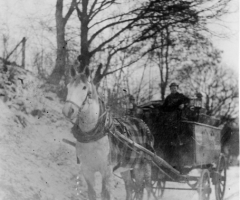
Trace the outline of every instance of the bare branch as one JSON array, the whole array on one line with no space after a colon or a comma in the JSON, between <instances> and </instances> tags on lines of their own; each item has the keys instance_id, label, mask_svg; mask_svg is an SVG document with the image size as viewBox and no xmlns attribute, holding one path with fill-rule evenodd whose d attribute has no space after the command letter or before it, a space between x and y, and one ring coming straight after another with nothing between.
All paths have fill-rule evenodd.
<instances>
[{"instance_id":1,"label":"bare branch","mask_svg":"<svg viewBox=\"0 0 240 200\"><path fill-rule=\"evenodd\" d=\"M99 0L94 0L94 1L90 9L89 13L89 17L90 19L93 13L93 11L98 1Z\"/></svg>"},{"instance_id":2,"label":"bare branch","mask_svg":"<svg viewBox=\"0 0 240 200\"><path fill-rule=\"evenodd\" d=\"M105 26L100 29L95 33L93 34L89 40L89 46L95 38L102 32L106 29L117 25L120 24L126 23L127 22L131 22L124 27L124 28L119 31L113 36L105 42L104 41L104 45L99 45L101 46L102 49L102 46L103 46L115 38L120 34L126 30L131 27L136 20L136 18L130 18L132 19L128 19L116 22L111 23Z\"/></svg>"},{"instance_id":3,"label":"bare branch","mask_svg":"<svg viewBox=\"0 0 240 200\"><path fill-rule=\"evenodd\" d=\"M113 0L109 1L105 0L103 1L102 1L100 6L95 10L92 10L91 15L89 15L90 22L98 13L99 13L103 11L104 10L105 10L111 6L115 3Z\"/></svg>"},{"instance_id":4,"label":"bare branch","mask_svg":"<svg viewBox=\"0 0 240 200\"><path fill-rule=\"evenodd\" d=\"M122 18L122 17L130 15L128 16L132 15L129 13L125 13L123 14L118 15L111 17L109 17L100 21L95 23L89 27L89 29L93 28L95 26L107 21L116 19L117 21L118 18ZM92 19L93 18L89 19L92 20Z\"/></svg>"},{"instance_id":5,"label":"bare branch","mask_svg":"<svg viewBox=\"0 0 240 200\"><path fill-rule=\"evenodd\" d=\"M76 2L76 0L72 0L71 5L67 13L64 18L64 26L65 26L68 20L72 14L75 8Z\"/></svg>"},{"instance_id":6,"label":"bare branch","mask_svg":"<svg viewBox=\"0 0 240 200\"><path fill-rule=\"evenodd\" d=\"M75 6L77 13L77 15L80 21L82 21L82 12L77 5Z\"/></svg>"},{"instance_id":7,"label":"bare branch","mask_svg":"<svg viewBox=\"0 0 240 200\"><path fill-rule=\"evenodd\" d=\"M137 59L131 62L124 66L112 71L105 73L105 76L112 74L122 69L126 68L130 66L138 61L139 61L140 58Z\"/></svg>"},{"instance_id":8,"label":"bare branch","mask_svg":"<svg viewBox=\"0 0 240 200\"><path fill-rule=\"evenodd\" d=\"M126 30L130 28L135 21L135 20L130 23L126 25L126 26L116 33L111 37L102 43L100 45L90 52L91 55L92 53L92 55L101 50L102 48L103 47L108 43L110 42L117 37ZM105 29L110 27L114 25L116 25L122 23L121 21L120 23L119 22L113 23L106 26L98 31L93 35L89 41L89 45L95 37L101 32ZM133 20L132 19L130 20L125 20L125 22L129 21Z\"/></svg>"}]
</instances>

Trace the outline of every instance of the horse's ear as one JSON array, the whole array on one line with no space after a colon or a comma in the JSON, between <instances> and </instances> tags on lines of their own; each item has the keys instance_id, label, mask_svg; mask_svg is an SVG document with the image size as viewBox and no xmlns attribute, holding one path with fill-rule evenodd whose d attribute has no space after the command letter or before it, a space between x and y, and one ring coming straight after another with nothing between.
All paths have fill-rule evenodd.
<instances>
[{"instance_id":1,"label":"horse's ear","mask_svg":"<svg viewBox=\"0 0 240 200\"><path fill-rule=\"evenodd\" d=\"M78 63L79 61L78 72L80 73L84 72L85 69L82 63L83 59L83 56L81 55L80 54L77 58Z\"/></svg>"},{"instance_id":2,"label":"horse's ear","mask_svg":"<svg viewBox=\"0 0 240 200\"><path fill-rule=\"evenodd\" d=\"M71 77L75 77L77 73L74 67L72 66L71 65L70 71L70 75Z\"/></svg>"},{"instance_id":3,"label":"horse's ear","mask_svg":"<svg viewBox=\"0 0 240 200\"><path fill-rule=\"evenodd\" d=\"M79 55L77 58L77 59L80 63L82 60L82 55Z\"/></svg>"},{"instance_id":4,"label":"horse's ear","mask_svg":"<svg viewBox=\"0 0 240 200\"><path fill-rule=\"evenodd\" d=\"M87 66L85 69L85 75L88 77L90 77L91 74L89 68Z\"/></svg>"}]
</instances>

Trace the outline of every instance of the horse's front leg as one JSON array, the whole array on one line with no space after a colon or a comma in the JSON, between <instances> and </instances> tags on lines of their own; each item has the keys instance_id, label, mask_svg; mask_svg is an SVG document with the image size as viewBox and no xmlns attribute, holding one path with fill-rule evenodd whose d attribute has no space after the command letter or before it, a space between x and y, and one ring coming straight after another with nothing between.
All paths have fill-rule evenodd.
<instances>
[{"instance_id":1,"label":"horse's front leg","mask_svg":"<svg viewBox=\"0 0 240 200\"><path fill-rule=\"evenodd\" d=\"M145 186L147 193L147 200L149 200L151 195L152 187L152 182L151 184L152 178L152 167L150 163L151 162L146 161L145 163L144 170L145 168L144 178L145 182Z\"/></svg>"},{"instance_id":2,"label":"horse's front leg","mask_svg":"<svg viewBox=\"0 0 240 200\"><path fill-rule=\"evenodd\" d=\"M145 172L143 167L139 167L141 168L133 169L133 171L132 172L134 176L135 182L133 183L134 187L135 199L142 200L143 200L144 186L144 172Z\"/></svg>"},{"instance_id":3,"label":"horse's front leg","mask_svg":"<svg viewBox=\"0 0 240 200\"><path fill-rule=\"evenodd\" d=\"M95 177L94 172L90 171L83 171L83 174L88 187L88 196L89 200L96 200L95 182Z\"/></svg>"},{"instance_id":4,"label":"horse's front leg","mask_svg":"<svg viewBox=\"0 0 240 200\"><path fill-rule=\"evenodd\" d=\"M109 166L103 171L105 172L102 172L102 200L113 200L112 190L111 187L113 184L113 175L112 168L113 167Z\"/></svg>"},{"instance_id":5,"label":"horse's front leg","mask_svg":"<svg viewBox=\"0 0 240 200\"><path fill-rule=\"evenodd\" d=\"M126 200L132 200L132 193L133 185L131 177L131 175L130 171L124 171L126 172L122 172L121 175L124 181L124 183L126 191Z\"/></svg>"}]
</instances>

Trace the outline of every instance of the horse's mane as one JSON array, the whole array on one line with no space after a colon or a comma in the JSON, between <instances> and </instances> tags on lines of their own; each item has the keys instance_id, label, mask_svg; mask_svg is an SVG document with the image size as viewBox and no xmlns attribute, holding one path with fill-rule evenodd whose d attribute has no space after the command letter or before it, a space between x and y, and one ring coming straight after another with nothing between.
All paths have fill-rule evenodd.
<instances>
[{"instance_id":1,"label":"horse's mane","mask_svg":"<svg viewBox=\"0 0 240 200\"><path fill-rule=\"evenodd\" d=\"M78 75L75 82L76 85L80 83L80 81L84 82L85 83L89 82L91 86L92 98L96 100L98 99L98 94L96 88L96 87L93 83L92 78L90 78L90 81L89 81L87 76L85 74L81 73L79 74Z\"/></svg>"},{"instance_id":2,"label":"horse's mane","mask_svg":"<svg viewBox=\"0 0 240 200\"><path fill-rule=\"evenodd\" d=\"M92 79L90 82L91 83L92 91L92 95L93 99L97 99L96 100L98 99L98 94L96 88L95 84L94 86Z\"/></svg>"}]
</instances>

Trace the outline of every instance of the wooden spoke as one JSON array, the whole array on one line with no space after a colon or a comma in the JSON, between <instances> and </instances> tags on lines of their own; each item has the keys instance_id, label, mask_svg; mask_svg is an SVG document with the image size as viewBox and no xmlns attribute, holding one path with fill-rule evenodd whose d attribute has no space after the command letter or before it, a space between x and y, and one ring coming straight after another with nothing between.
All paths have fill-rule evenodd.
<instances>
[{"instance_id":1,"label":"wooden spoke","mask_svg":"<svg viewBox=\"0 0 240 200\"><path fill-rule=\"evenodd\" d=\"M222 154L219 158L217 166L215 173L216 177L215 178L215 190L216 200L223 200L224 195L225 191L226 183L226 161L224 156Z\"/></svg>"},{"instance_id":2,"label":"wooden spoke","mask_svg":"<svg viewBox=\"0 0 240 200\"><path fill-rule=\"evenodd\" d=\"M152 183L152 192L155 199L158 199L162 197L163 196L166 183L166 181L162 180L153 180Z\"/></svg>"},{"instance_id":3,"label":"wooden spoke","mask_svg":"<svg viewBox=\"0 0 240 200\"><path fill-rule=\"evenodd\" d=\"M205 169L204 169L201 174L201 176L199 180L199 186L198 190L199 194L199 200L209 200L210 198L211 191L210 182L210 175L209 170Z\"/></svg>"}]
</instances>

